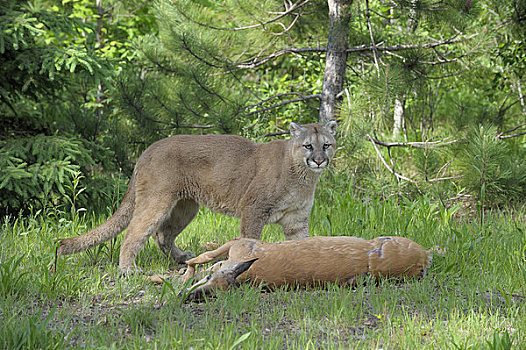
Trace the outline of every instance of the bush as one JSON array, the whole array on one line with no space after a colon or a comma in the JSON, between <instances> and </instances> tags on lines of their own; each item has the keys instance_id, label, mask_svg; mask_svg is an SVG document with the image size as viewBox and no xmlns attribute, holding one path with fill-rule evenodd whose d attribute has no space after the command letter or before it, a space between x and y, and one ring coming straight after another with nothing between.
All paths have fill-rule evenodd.
<instances>
[{"instance_id":1,"label":"bush","mask_svg":"<svg viewBox=\"0 0 526 350\"><path fill-rule=\"evenodd\" d=\"M526 155L524 150L518 149L513 150L508 143L497 137L497 129L492 126L480 126L471 128L467 136L468 141L459 154L462 178L462 183L469 192L484 205L491 203L492 207L526 198Z\"/></svg>"},{"instance_id":2,"label":"bush","mask_svg":"<svg viewBox=\"0 0 526 350\"><path fill-rule=\"evenodd\" d=\"M38 135L15 139L10 139L8 143L4 141L0 143L0 214L4 215L9 214L27 213L30 208L36 210L54 208L65 210L75 209L90 203L90 206L109 202L106 193L113 193L116 182L121 184L116 186L120 189L124 181L101 173L92 158L92 152L78 139L59 136ZM107 160L112 157L106 149L107 156Z\"/></svg>"}]
</instances>

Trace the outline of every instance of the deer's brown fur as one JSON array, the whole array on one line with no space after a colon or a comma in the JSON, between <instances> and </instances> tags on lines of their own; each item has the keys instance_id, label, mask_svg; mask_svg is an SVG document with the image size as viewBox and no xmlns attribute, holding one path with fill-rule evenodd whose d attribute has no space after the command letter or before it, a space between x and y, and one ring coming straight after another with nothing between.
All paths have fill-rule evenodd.
<instances>
[{"instance_id":1,"label":"deer's brown fur","mask_svg":"<svg viewBox=\"0 0 526 350\"><path fill-rule=\"evenodd\" d=\"M428 250L411 240L403 237L380 237L370 240L350 236L328 237L317 236L300 240L275 243L266 243L258 240L242 238L228 242L217 249L207 252L187 261L188 269L182 278L184 282L194 277L196 265L210 262L217 258L228 258L215 264L207 272L213 272L188 290L194 295L207 293L211 290L228 288L235 281L243 282L248 281L255 284L265 283L270 287L279 287L285 284L293 286L302 285L310 285L328 282L334 282L342 284L353 284L357 276L365 275L393 277L420 277L430 265L431 257Z\"/></svg>"}]
</instances>

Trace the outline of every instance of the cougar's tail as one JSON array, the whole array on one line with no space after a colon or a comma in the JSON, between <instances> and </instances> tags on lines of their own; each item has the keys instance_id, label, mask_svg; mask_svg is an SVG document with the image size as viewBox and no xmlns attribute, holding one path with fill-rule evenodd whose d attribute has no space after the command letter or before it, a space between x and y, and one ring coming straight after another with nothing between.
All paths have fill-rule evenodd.
<instances>
[{"instance_id":1,"label":"cougar's tail","mask_svg":"<svg viewBox=\"0 0 526 350\"><path fill-rule=\"evenodd\" d=\"M59 254L64 255L80 252L109 240L115 237L125 229L130 224L135 206L135 181L136 175L134 171L132 176L125 196L119 207L111 217L104 223L88 232L76 237L62 239L59 246L58 251Z\"/></svg>"}]
</instances>

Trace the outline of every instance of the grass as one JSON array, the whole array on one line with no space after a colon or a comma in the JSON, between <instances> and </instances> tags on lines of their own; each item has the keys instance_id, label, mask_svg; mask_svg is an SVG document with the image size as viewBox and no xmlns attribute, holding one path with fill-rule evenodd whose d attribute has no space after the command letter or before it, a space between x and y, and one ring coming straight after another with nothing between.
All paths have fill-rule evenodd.
<instances>
[{"instance_id":1,"label":"grass","mask_svg":"<svg viewBox=\"0 0 526 350\"><path fill-rule=\"evenodd\" d=\"M140 275L121 278L117 267L118 251L122 236L89 251L55 260L55 249L58 239L79 234L104 221L105 217L82 216L74 221L65 220L59 212L47 217L38 212L27 218L4 218L0 228L0 320L5 326L0 332L0 348L19 349L105 348L224 349L319 349L357 348L372 349L501 349L521 348L526 342L526 214L524 210L487 213L483 223L456 207L446 208L423 197L416 200L356 201L346 189L335 186L329 191L320 186L311 220L311 232L320 235L353 235L370 238L380 235L399 235L408 237L425 246L442 251L445 255L435 254L432 267L424 279L399 282L384 280L379 283L366 283L354 289L330 285L325 288L288 290L282 289L269 293L248 285L222 293L201 303L183 303L179 294L181 287L174 282L160 287L151 284ZM239 221L202 209L198 216L177 240L179 247L199 253L201 244L214 241L221 243L237 236ZM138 256L137 263L146 273L161 273L174 268L150 241ZM279 227L272 225L265 228L263 240L278 241L284 239Z\"/></svg>"}]
</instances>

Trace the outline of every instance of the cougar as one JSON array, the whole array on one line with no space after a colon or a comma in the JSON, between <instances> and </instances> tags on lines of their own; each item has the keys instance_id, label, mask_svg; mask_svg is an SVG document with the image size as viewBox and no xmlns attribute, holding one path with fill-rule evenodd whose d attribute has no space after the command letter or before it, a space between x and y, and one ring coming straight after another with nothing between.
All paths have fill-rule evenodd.
<instances>
[{"instance_id":1,"label":"cougar","mask_svg":"<svg viewBox=\"0 0 526 350\"><path fill-rule=\"evenodd\" d=\"M101 225L82 235L61 240L58 250L59 254L65 255L82 251L111 239L127 228L127 232L121 244L119 262L120 271L124 274L135 271L135 258L151 235L162 252L177 262L183 262L192 256L192 252L183 252L174 244L174 239L195 217L201 205L207 207L216 212L241 218L240 236L250 238L260 238L264 224L277 223L282 226L286 239L298 239L310 236L308 220L313 203L315 188L321 173L329 164L335 152L335 135L337 124L334 120L324 125L290 123L290 139L257 144L240 136L228 135L179 135L163 139L151 145L138 159L122 203L113 215Z\"/></svg>"}]
</instances>

